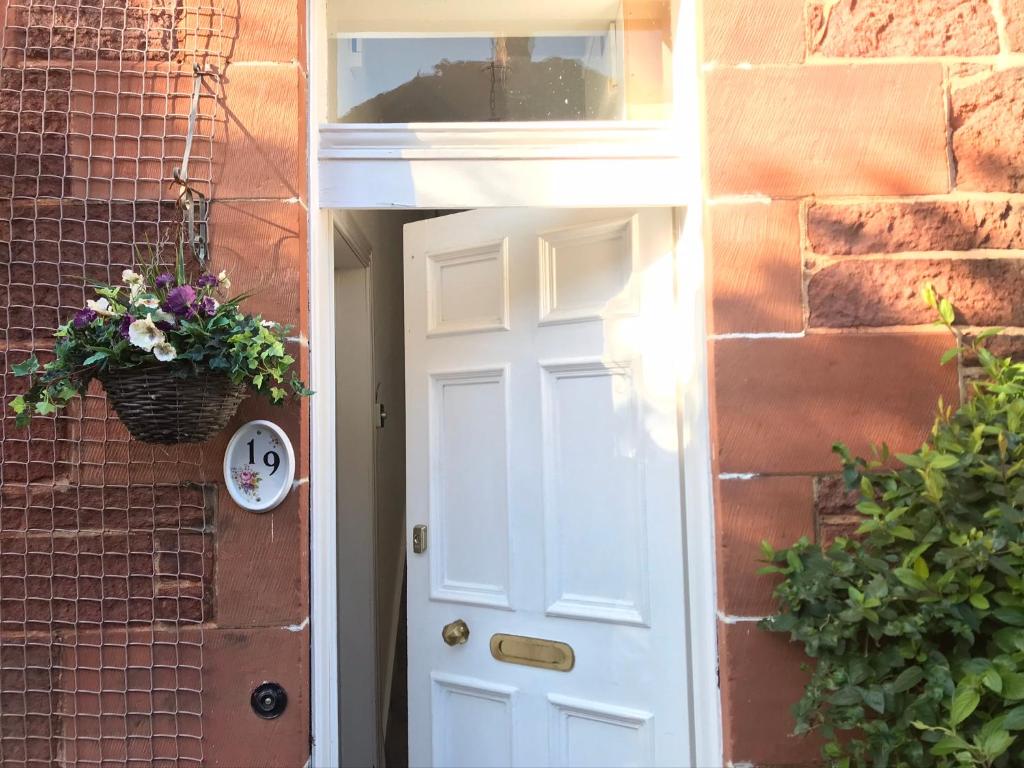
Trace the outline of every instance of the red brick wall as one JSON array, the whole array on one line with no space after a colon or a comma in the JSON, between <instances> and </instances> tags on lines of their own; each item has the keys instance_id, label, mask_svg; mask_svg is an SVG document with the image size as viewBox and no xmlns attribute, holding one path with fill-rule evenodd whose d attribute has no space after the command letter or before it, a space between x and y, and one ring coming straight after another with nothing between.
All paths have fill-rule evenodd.
<instances>
[{"instance_id":1,"label":"red brick wall","mask_svg":"<svg viewBox=\"0 0 1024 768\"><path fill-rule=\"evenodd\" d=\"M283 426L296 446L299 479L308 477L306 407L246 402L224 435L201 447L156 448L131 441L96 386L85 401L57 419L37 419L29 430L16 430L10 418L0 419L0 763L7 765L101 764L124 765L303 765L309 752L308 485L303 485L271 514L253 515L236 507L221 486L220 465L227 438L243 421L269 417ZM255 291L250 309L297 326L296 335L306 336L307 285L305 2L233 0L0 0L0 369L34 351L45 357L52 329L85 301L83 278L114 280L132 261L132 245L173 232L177 215L169 175L181 162L193 62L211 68L220 76L204 85L192 169L194 182L212 199L210 225L212 268L228 270L237 291ZM278 721L260 721L249 709L249 692L264 680L278 680L290 693L290 707ZM24 385L5 373L0 381L3 404Z\"/></svg>"},{"instance_id":2,"label":"red brick wall","mask_svg":"<svg viewBox=\"0 0 1024 768\"><path fill-rule=\"evenodd\" d=\"M812 764L819 756L814 741L791 738L790 706L802 692L801 653L782 638L757 631L754 619L771 612L771 579L754 575L760 540L788 543L801 535L825 537L850 528L857 516L836 479L831 443L842 439L858 452L883 439L896 450L917 447L930 426L936 398L956 401L960 371L937 364L950 339L928 326L932 316L920 305L920 287L929 280L955 301L966 324L1007 326L1024 334L1024 14L1020 0L703 0L703 78L705 86L715 454L722 696L727 760L760 766ZM1004 349L1023 346L1011 338Z\"/></svg>"}]
</instances>

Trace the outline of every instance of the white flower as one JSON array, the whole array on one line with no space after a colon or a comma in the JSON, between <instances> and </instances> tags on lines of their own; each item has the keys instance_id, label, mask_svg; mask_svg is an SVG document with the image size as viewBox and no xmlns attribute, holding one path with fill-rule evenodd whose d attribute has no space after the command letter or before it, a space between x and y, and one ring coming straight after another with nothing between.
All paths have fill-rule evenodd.
<instances>
[{"instance_id":1,"label":"white flower","mask_svg":"<svg viewBox=\"0 0 1024 768\"><path fill-rule=\"evenodd\" d=\"M109 302L106 298L101 298L97 300L86 300L87 307L92 310L98 315L104 317L111 317L115 314L111 310L111 306Z\"/></svg>"},{"instance_id":2,"label":"white flower","mask_svg":"<svg viewBox=\"0 0 1024 768\"><path fill-rule=\"evenodd\" d=\"M225 291L230 291L231 283L227 275L226 271L222 270L217 276L218 284L221 289Z\"/></svg>"},{"instance_id":3,"label":"white flower","mask_svg":"<svg viewBox=\"0 0 1024 768\"><path fill-rule=\"evenodd\" d=\"M152 349L153 353L158 360L165 362L174 360L177 355L175 348L170 343L162 341L153 345Z\"/></svg>"},{"instance_id":4,"label":"white flower","mask_svg":"<svg viewBox=\"0 0 1024 768\"><path fill-rule=\"evenodd\" d=\"M268 320L261 320L260 325L265 328L272 328L277 325L274 321Z\"/></svg>"},{"instance_id":5,"label":"white flower","mask_svg":"<svg viewBox=\"0 0 1024 768\"><path fill-rule=\"evenodd\" d=\"M155 298L151 297L149 298L145 298L137 301L136 304L140 306L153 309L157 309L159 306L159 300Z\"/></svg>"},{"instance_id":6,"label":"white flower","mask_svg":"<svg viewBox=\"0 0 1024 768\"><path fill-rule=\"evenodd\" d=\"M122 273L122 279L125 284L132 285L141 285L143 281L143 276L130 269L125 269Z\"/></svg>"},{"instance_id":7,"label":"white flower","mask_svg":"<svg viewBox=\"0 0 1024 768\"><path fill-rule=\"evenodd\" d=\"M172 325L176 324L176 318L174 315L163 310L154 311L150 316L154 323L168 323Z\"/></svg>"},{"instance_id":8,"label":"white flower","mask_svg":"<svg viewBox=\"0 0 1024 768\"><path fill-rule=\"evenodd\" d=\"M158 329L151 318L143 318L133 322L129 327L129 339L132 344L146 351L152 350L154 346L165 341L165 337L162 331Z\"/></svg>"}]
</instances>

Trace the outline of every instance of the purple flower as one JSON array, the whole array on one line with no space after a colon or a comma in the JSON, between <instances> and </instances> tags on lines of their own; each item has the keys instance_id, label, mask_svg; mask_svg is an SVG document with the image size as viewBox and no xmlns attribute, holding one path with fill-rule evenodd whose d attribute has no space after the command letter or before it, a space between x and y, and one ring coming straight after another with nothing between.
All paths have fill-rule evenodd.
<instances>
[{"instance_id":1,"label":"purple flower","mask_svg":"<svg viewBox=\"0 0 1024 768\"><path fill-rule=\"evenodd\" d=\"M178 316L194 316L195 312L193 305L196 299L196 293L194 288L190 285L186 285L175 288L168 292L167 296L163 305L164 309Z\"/></svg>"},{"instance_id":2,"label":"purple flower","mask_svg":"<svg viewBox=\"0 0 1024 768\"><path fill-rule=\"evenodd\" d=\"M197 285L201 288L218 286L219 282L218 278L211 274L204 274L198 278Z\"/></svg>"},{"instance_id":3,"label":"purple flower","mask_svg":"<svg viewBox=\"0 0 1024 768\"><path fill-rule=\"evenodd\" d=\"M173 275L168 273L165 273L158 276L155 280L155 284L158 289L166 289L173 285L175 279Z\"/></svg>"},{"instance_id":4,"label":"purple flower","mask_svg":"<svg viewBox=\"0 0 1024 768\"><path fill-rule=\"evenodd\" d=\"M215 315L219 307L219 303L210 296L203 298L199 304L199 308L202 314L208 317Z\"/></svg>"},{"instance_id":5,"label":"purple flower","mask_svg":"<svg viewBox=\"0 0 1024 768\"><path fill-rule=\"evenodd\" d=\"M81 329L87 326L98 317L97 313L91 309L85 308L78 311L74 317L73 324L76 329Z\"/></svg>"},{"instance_id":6,"label":"purple flower","mask_svg":"<svg viewBox=\"0 0 1024 768\"><path fill-rule=\"evenodd\" d=\"M127 314L122 317L118 330L122 338L127 339L129 338L129 327L137 318Z\"/></svg>"},{"instance_id":7,"label":"purple flower","mask_svg":"<svg viewBox=\"0 0 1024 768\"><path fill-rule=\"evenodd\" d=\"M173 322L167 321L156 321L155 324L157 328L164 332L172 330L175 326Z\"/></svg>"}]
</instances>

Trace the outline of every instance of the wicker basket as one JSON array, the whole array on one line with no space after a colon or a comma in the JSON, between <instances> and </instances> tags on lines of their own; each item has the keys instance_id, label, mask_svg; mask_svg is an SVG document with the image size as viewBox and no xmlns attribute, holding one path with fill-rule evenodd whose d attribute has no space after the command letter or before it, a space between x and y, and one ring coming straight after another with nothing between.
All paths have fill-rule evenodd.
<instances>
[{"instance_id":1,"label":"wicker basket","mask_svg":"<svg viewBox=\"0 0 1024 768\"><path fill-rule=\"evenodd\" d=\"M107 371L99 376L111 405L132 436L142 442L161 444L197 443L205 441L223 429L234 415L246 394L246 385L233 383L227 375L208 372L201 376L178 378L172 376L172 368L162 366Z\"/></svg>"}]
</instances>

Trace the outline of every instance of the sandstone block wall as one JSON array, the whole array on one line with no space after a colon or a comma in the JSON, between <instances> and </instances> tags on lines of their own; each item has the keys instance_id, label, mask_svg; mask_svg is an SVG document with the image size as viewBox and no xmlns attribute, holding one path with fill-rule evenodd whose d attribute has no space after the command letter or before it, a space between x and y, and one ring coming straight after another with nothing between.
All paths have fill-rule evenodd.
<instances>
[{"instance_id":1,"label":"sandstone block wall","mask_svg":"<svg viewBox=\"0 0 1024 768\"><path fill-rule=\"evenodd\" d=\"M134 442L109 410L99 387L59 418L37 418L27 430L16 429L5 405L25 384L9 375L10 364L35 351L45 361L54 327L85 301L85 280L116 280L133 259L133 246L172 235L178 218L170 173L182 160L195 63L218 75L204 82L190 169L196 187L209 196L212 269L230 271L235 291L254 291L249 307L306 333L307 284L305 3L246 0L0 0L0 392L5 413L0 420L0 764L7 766L100 765L108 766L303 765L309 753L308 484L268 515L254 515L236 507L222 487L220 465L228 436L247 419L270 418L283 426L296 446L298 479L308 478L306 406L278 408L248 400L225 434L203 446L156 448ZM249 709L250 690L265 679L279 681L289 692L291 706L277 721L260 721ZM308 372L308 349L299 349L303 376Z\"/></svg>"},{"instance_id":2,"label":"sandstone block wall","mask_svg":"<svg viewBox=\"0 0 1024 768\"><path fill-rule=\"evenodd\" d=\"M972 326L1007 326L1011 335L997 345L1007 355L1024 349L1024 2L1013 0L703 0L703 68L706 114L711 339L722 692L727 759L740 766L815 765L819 748L813 739L793 739L790 706L801 693L803 655L782 638L757 631L754 621L772 611L771 579L754 575L760 540L788 543L803 534L825 540L856 527L857 513L838 480L830 445L840 439L860 453L882 439L895 449L914 449L929 431L937 397L955 402L964 372L937 364L950 339L934 329L918 295L928 280L957 303L961 321Z\"/></svg>"}]
</instances>

